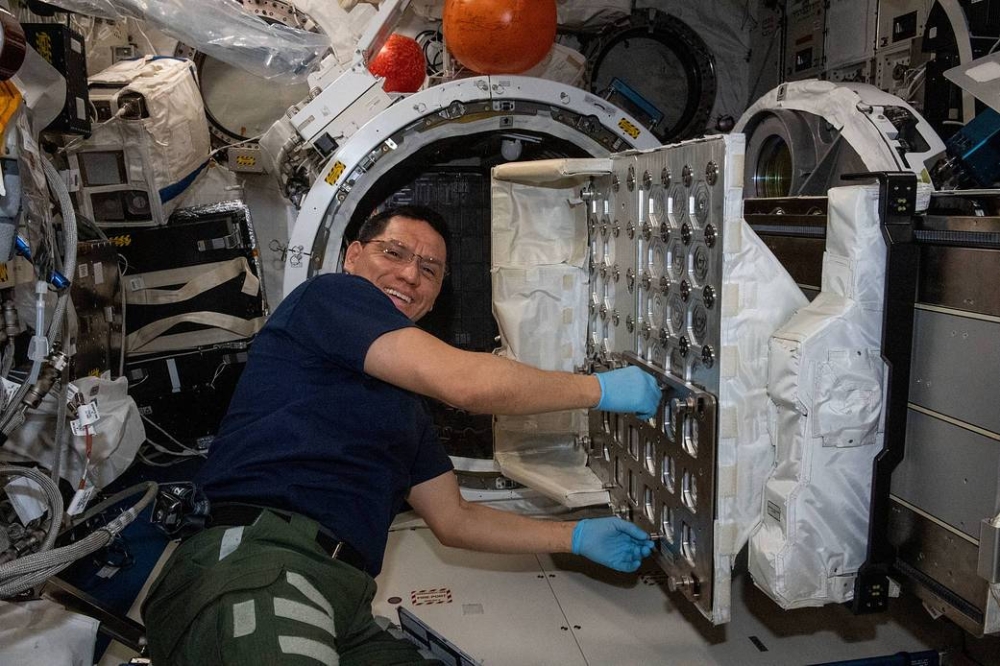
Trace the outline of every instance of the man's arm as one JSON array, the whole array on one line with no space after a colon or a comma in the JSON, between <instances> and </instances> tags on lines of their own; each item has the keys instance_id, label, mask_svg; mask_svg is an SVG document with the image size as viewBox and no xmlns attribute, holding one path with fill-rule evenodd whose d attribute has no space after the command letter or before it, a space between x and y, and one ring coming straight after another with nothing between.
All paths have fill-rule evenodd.
<instances>
[{"instance_id":1,"label":"man's arm","mask_svg":"<svg viewBox=\"0 0 1000 666\"><path fill-rule=\"evenodd\" d=\"M449 472L412 487L407 501L428 525L440 542L447 546L497 553L567 553L572 552L572 533L577 523L539 520L465 501L461 496L454 472Z\"/></svg>"},{"instance_id":2,"label":"man's arm","mask_svg":"<svg viewBox=\"0 0 1000 666\"><path fill-rule=\"evenodd\" d=\"M449 546L496 553L549 553L572 552L619 571L635 571L643 559L653 551L653 543L641 529L616 517L566 522L539 520L467 502L461 497L455 475L449 472L412 487L408 502L425 521L441 543Z\"/></svg>"},{"instance_id":3,"label":"man's arm","mask_svg":"<svg viewBox=\"0 0 1000 666\"><path fill-rule=\"evenodd\" d=\"M542 370L487 353L470 352L458 349L415 327L410 327L383 334L369 348L364 365L365 373L405 389L440 400L453 406L477 413L508 414L530 414L596 406L602 397L600 384L595 376Z\"/></svg>"}]
</instances>

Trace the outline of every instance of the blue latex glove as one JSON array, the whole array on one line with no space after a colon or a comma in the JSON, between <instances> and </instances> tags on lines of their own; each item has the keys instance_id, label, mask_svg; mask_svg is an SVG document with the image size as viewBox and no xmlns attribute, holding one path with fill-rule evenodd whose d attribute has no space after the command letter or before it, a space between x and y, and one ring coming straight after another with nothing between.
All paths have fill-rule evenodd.
<instances>
[{"instance_id":1,"label":"blue latex glove","mask_svg":"<svg viewBox=\"0 0 1000 666\"><path fill-rule=\"evenodd\" d=\"M616 517L594 519L586 519L579 521L572 534L572 553L582 555L593 561L618 571L633 572L638 568L642 560L652 552L654 545L647 533L635 525Z\"/></svg>"},{"instance_id":2,"label":"blue latex glove","mask_svg":"<svg viewBox=\"0 0 1000 666\"><path fill-rule=\"evenodd\" d=\"M596 374L601 388L601 398L596 408L603 411L634 413L640 418L646 420L655 415L662 393L654 377L636 366L630 366L624 368Z\"/></svg>"}]
</instances>

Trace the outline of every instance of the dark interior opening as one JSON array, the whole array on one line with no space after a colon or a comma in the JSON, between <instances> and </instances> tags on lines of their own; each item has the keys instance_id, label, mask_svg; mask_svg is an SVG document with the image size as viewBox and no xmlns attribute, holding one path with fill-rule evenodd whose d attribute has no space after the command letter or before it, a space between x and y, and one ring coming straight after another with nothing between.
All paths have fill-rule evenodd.
<instances>
[{"instance_id":1,"label":"dark interior opening","mask_svg":"<svg viewBox=\"0 0 1000 666\"><path fill-rule=\"evenodd\" d=\"M382 177L362 198L344 234L345 244L354 239L361 222L375 212L391 206L409 204L426 205L440 212L448 222L452 238L448 248L449 271L434 309L419 322L420 327L452 345L469 351L490 352L497 347L499 331L492 313L490 221L490 169L505 162L560 158L584 158L593 156L568 141L533 132L498 131L451 138L428 145L407 158ZM492 416L472 414L435 401L429 401L439 433L449 456L488 459L493 457Z\"/></svg>"}]
</instances>

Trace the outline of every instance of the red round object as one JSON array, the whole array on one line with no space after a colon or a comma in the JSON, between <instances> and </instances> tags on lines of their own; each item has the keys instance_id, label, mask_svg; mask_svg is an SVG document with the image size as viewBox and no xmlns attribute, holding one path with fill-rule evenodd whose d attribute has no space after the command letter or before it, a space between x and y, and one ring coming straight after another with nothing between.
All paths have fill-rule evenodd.
<instances>
[{"instance_id":1,"label":"red round object","mask_svg":"<svg viewBox=\"0 0 1000 666\"><path fill-rule=\"evenodd\" d=\"M469 69L482 74L520 73L538 64L550 50L555 39L557 24L556 0L446 0L443 15L443 29L446 45L457 60Z\"/></svg>"},{"instance_id":2,"label":"red round object","mask_svg":"<svg viewBox=\"0 0 1000 666\"><path fill-rule=\"evenodd\" d=\"M398 92L409 93L416 92L423 85L426 74L426 64L422 49L415 39L398 34L392 34L369 64L368 69L375 75L384 77L383 89L387 92Z\"/></svg>"}]
</instances>

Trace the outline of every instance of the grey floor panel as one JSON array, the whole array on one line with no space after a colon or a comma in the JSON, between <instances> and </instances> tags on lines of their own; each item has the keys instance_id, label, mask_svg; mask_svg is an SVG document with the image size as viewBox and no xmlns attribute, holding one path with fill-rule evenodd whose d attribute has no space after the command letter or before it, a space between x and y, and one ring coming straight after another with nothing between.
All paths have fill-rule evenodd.
<instances>
[{"instance_id":1,"label":"grey floor panel","mask_svg":"<svg viewBox=\"0 0 1000 666\"><path fill-rule=\"evenodd\" d=\"M895 599L887 615L855 617L839 606L783 612L753 586L746 574L734 578L732 623L713 628L681 596L668 593L657 570L641 575L616 574L571 556L527 556L479 554L440 546L428 529L403 529L391 533L374 607L377 614L397 619L397 605L405 605L429 626L485 665L501 664L536 665L671 665L795 666L960 646L962 633L952 625L931 619L914 598ZM448 589L451 601L429 605L413 605L414 591Z\"/></svg>"}]
</instances>

